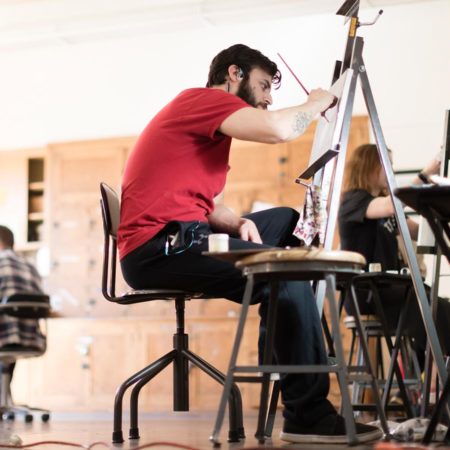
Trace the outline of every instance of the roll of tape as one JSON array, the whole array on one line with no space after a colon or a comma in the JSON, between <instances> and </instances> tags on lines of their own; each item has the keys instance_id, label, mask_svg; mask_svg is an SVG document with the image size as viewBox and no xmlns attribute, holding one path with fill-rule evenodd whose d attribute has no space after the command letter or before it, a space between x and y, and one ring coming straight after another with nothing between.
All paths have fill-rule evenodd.
<instances>
[{"instance_id":1,"label":"roll of tape","mask_svg":"<svg viewBox=\"0 0 450 450\"><path fill-rule=\"evenodd\" d=\"M426 219L422 216L421 215L419 222L419 228L417 244L419 246L430 247L434 247L435 243L435 240L434 235Z\"/></svg>"}]
</instances>

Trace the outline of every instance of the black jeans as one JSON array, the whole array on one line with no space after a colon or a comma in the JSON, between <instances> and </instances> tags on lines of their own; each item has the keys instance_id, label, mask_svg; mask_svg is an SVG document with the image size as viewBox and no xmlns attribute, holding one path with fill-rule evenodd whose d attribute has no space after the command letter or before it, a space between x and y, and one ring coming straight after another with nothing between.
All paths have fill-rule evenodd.
<instances>
[{"instance_id":1,"label":"black jeans","mask_svg":"<svg viewBox=\"0 0 450 450\"><path fill-rule=\"evenodd\" d=\"M207 223L183 224L185 240L181 248L169 249L169 256L165 248L168 234L173 233L168 226L152 239L123 258L121 264L124 277L128 284L135 289L154 288L171 288L203 293L207 297L225 298L241 303L246 281L240 270L236 269L233 264L202 255L208 246L208 235L214 232ZM276 361L280 364L326 364L327 359L324 347L320 318L310 283L296 281L280 282L276 333L274 349ZM329 374L289 374L282 377L281 389L284 406L284 418L307 426L312 425L327 415L337 413L327 398L329 387ZM274 208L246 216L255 222L264 244L260 245L230 236L230 249L294 246L298 245L298 240L291 235L298 218L298 212L289 208ZM265 328L269 291L266 283L258 283L255 287L252 303L260 303L259 313L261 318L260 325L259 350L261 356L265 332Z\"/></svg>"}]
</instances>

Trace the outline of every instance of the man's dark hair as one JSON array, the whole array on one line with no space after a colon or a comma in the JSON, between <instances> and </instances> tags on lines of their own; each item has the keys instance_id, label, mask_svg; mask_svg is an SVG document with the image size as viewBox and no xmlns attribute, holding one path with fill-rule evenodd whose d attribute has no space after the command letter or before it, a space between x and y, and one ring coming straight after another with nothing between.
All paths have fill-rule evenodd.
<instances>
[{"instance_id":1,"label":"man's dark hair","mask_svg":"<svg viewBox=\"0 0 450 450\"><path fill-rule=\"evenodd\" d=\"M253 68L257 67L266 72L272 76L272 82L277 89L281 82L281 74L276 64L259 51L242 44L236 44L222 51L214 57L211 63L206 87L210 87L214 85L219 85L225 83L228 72L229 65L237 65L243 72L244 80L248 79L249 73Z\"/></svg>"},{"instance_id":2,"label":"man's dark hair","mask_svg":"<svg viewBox=\"0 0 450 450\"><path fill-rule=\"evenodd\" d=\"M14 237L13 233L10 229L5 226L0 225L0 241L3 245L4 247L9 248L13 248L14 244Z\"/></svg>"}]
</instances>

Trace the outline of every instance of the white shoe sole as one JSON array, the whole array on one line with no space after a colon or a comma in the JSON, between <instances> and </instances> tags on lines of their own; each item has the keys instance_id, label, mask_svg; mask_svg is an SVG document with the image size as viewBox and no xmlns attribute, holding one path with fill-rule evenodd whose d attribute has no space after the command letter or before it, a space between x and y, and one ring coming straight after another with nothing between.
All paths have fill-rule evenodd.
<instances>
[{"instance_id":1,"label":"white shoe sole","mask_svg":"<svg viewBox=\"0 0 450 450\"><path fill-rule=\"evenodd\" d=\"M348 444L348 439L347 435L341 435L337 436L296 434L292 433L288 433L281 431L280 435L280 439L284 441L296 443L339 444ZM378 440L382 438L383 434L381 430L375 430L365 433L360 433L356 434L357 439L359 443L363 443Z\"/></svg>"}]
</instances>

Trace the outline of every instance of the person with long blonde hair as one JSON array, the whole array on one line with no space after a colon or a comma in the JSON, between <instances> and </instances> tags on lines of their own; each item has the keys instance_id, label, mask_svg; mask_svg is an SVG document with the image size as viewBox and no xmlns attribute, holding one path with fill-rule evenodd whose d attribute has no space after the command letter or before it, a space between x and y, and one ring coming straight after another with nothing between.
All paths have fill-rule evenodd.
<instances>
[{"instance_id":1,"label":"person with long blonde hair","mask_svg":"<svg viewBox=\"0 0 450 450\"><path fill-rule=\"evenodd\" d=\"M359 252L365 256L368 264L373 263L380 263L383 270L400 270L401 263L398 257L397 226L394 216L394 206L391 198L387 191L387 182L385 172L380 160L376 144L365 144L356 148L347 163L344 182L344 190L339 213L339 229L342 248ZM433 158L421 172L427 176L437 173L440 165L439 159ZM414 220L407 219L408 228L412 239L417 239L418 225ZM416 184L423 183L418 175L412 182Z\"/></svg>"}]
</instances>

